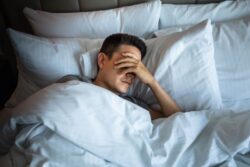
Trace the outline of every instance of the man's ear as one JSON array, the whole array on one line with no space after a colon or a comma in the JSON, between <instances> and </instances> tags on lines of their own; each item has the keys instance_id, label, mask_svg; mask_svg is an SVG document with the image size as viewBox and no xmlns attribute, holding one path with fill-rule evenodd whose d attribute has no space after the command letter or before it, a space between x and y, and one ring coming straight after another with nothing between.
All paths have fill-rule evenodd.
<instances>
[{"instance_id":1,"label":"man's ear","mask_svg":"<svg viewBox=\"0 0 250 167\"><path fill-rule=\"evenodd\" d=\"M98 61L97 59L98 66L101 70L105 64L107 60L107 55L105 53L101 52L98 54Z\"/></svg>"}]
</instances>

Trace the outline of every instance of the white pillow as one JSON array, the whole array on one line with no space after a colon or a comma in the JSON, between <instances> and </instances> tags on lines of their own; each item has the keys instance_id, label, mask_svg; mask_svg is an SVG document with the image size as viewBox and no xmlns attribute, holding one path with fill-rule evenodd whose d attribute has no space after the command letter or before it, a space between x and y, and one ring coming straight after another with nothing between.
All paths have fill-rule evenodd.
<instances>
[{"instance_id":1,"label":"white pillow","mask_svg":"<svg viewBox=\"0 0 250 167\"><path fill-rule=\"evenodd\" d=\"M158 1L153 1L136 5L107 10L88 12L66 13L51 13L32 9L28 8L24 8L24 13L31 25L36 35L47 37L73 37L96 38L104 38L111 34L120 32L127 33L143 37L149 37L152 32L158 29L158 25L159 21L161 6L161 1L157 0Z\"/></svg>"},{"instance_id":2,"label":"white pillow","mask_svg":"<svg viewBox=\"0 0 250 167\"><path fill-rule=\"evenodd\" d=\"M103 40L95 40L75 38L64 38L52 39L42 38L27 34L23 33L11 29L7 29L9 34L17 56L18 68L19 72L18 77L18 82L17 87L10 99L6 105L10 107L16 105L36 91L54 82L63 76L70 74L81 75L81 72L79 62L80 53L85 52L94 48L101 46Z\"/></svg>"},{"instance_id":3,"label":"white pillow","mask_svg":"<svg viewBox=\"0 0 250 167\"><path fill-rule=\"evenodd\" d=\"M250 17L246 18L228 22L220 23L214 25L213 33L215 46L215 60L216 66L222 98L224 103L224 107L236 110L241 110L250 109L250 54ZM238 104L241 103L241 105Z\"/></svg>"},{"instance_id":4,"label":"white pillow","mask_svg":"<svg viewBox=\"0 0 250 167\"><path fill-rule=\"evenodd\" d=\"M146 41L147 48L147 53L143 60L144 63L149 70L159 82L162 86L179 105L184 111L211 109L219 109L222 107L222 103L218 83L213 54L214 53L212 33L212 28L210 23L203 22L185 31L176 33L172 35L157 38ZM140 98L144 100L149 104L153 106L157 104L156 100L153 95L150 89L137 80L134 84L132 89L133 91L132 95ZM97 53L94 51L82 55L82 64L85 64L85 60L92 62L97 59ZM93 72L95 70L96 62L89 71L91 73L85 73L83 74L91 77L95 76L97 71Z\"/></svg>"},{"instance_id":5,"label":"white pillow","mask_svg":"<svg viewBox=\"0 0 250 167\"><path fill-rule=\"evenodd\" d=\"M93 49L93 50L86 52L82 54L81 53L80 62L81 68L83 75L89 78L94 79L96 77L98 69L97 60L98 54L100 49Z\"/></svg>"},{"instance_id":6,"label":"white pillow","mask_svg":"<svg viewBox=\"0 0 250 167\"><path fill-rule=\"evenodd\" d=\"M214 55L219 84L224 107L225 109L242 110L250 109L250 91L249 87L250 83L250 68L249 64L250 60L250 17L246 17L241 19L223 22L213 24L213 33L215 53ZM154 33L157 37L168 35L175 32L179 32L184 30L191 26L182 26L178 27L165 28Z\"/></svg>"},{"instance_id":7,"label":"white pillow","mask_svg":"<svg viewBox=\"0 0 250 167\"><path fill-rule=\"evenodd\" d=\"M170 27L184 25L196 24L206 19L211 19L213 23L214 22L224 21L229 20L241 18L246 16L250 16L250 1L248 0L239 0L235 1L225 1L220 3L200 4L179 5L167 4L162 4L161 14L160 18L159 27L161 29L166 27Z\"/></svg>"}]
</instances>

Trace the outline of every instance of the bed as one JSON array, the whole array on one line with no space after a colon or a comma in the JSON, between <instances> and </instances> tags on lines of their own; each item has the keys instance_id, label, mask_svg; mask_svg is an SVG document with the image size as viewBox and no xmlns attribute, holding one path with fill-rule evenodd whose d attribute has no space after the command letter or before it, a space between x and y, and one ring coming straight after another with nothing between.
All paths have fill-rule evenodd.
<instances>
[{"instance_id":1,"label":"bed","mask_svg":"<svg viewBox=\"0 0 250 167\"><path fill-rule=\"evenodd\" d=\"M146 1L142 0L126 1L68 1L12 1L2 0L1 5L4 30L1 35L3 41L2 48L3 60L9 63L7 76L12 76L6 84L3 90L10 90L5 92L4 109L0 111L0 164L7 167L24 166L110 166L163 167L167 166L182 167L219 166L223 167L250 166L250 93L249 89L250 81L250 68L249 64L250 56L250 0L234 1L184 0ZM183 112L175 114L167 118L161 118L152 121L147 110L121 98L108 90L89 84L74 80L64 83L54 83L60 78L69 74L80 75L95 78L97 71L95 64L97 54L104 38L108 35L119 32L128 33L141 37L147 45L147 53L142 61L155 78L177 103L182 108ZM153 108L160 107L152 92L147 86L136 80L129 90L128 94L142 99Z\"/></svg>"}]
</instances>

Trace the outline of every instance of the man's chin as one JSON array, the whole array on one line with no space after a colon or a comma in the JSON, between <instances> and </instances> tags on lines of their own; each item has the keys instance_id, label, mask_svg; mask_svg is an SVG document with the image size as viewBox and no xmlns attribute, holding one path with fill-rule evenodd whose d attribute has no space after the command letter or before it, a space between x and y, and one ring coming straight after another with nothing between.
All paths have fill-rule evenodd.
<instances>
[{"instance_id":1,"label":"man's chin","mask_svg":"<svg viewBox=\"0 0 250 167\"><path fill-rule=\"evenodd\" d=\"M120 88L119 91L119 93L123 93L121 94L126 93L127 93L129 88L130 87L123 87L125 88Z\"/></svg>"},{"instance_id":2,"label":"man's chin","mask_svg":"<svg viewBox=\"0 0 250 167\"><path fill-rule=\"evenodd\" d=\"M123 94L128 92L128 90L123 90L119 91L119 93Z\"/></svg>"}]
</instances>

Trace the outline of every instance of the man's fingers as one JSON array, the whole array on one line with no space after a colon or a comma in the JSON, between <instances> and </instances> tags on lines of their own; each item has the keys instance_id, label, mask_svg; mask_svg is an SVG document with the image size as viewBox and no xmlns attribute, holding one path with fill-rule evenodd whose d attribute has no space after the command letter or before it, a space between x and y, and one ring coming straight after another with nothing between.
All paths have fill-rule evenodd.
<instances>
[{"instance_id":1,"label":"man's fingers","mask_svg":"<svg viewBox=\"0 0 250 167\"><path fill-rule=\"evenodd\" d=\"M129 57L133 58L137 60L140 58L136 57L138 56L134 54L129 52L125 52L121 54L123 55L121 56Z\"/></svg>"},{"instance_id":2,"label":"man's fingers","mask_svg":"<svg viewBox=\"0 0 250 167\"><path fill-rule=\"evenodd\" d=\"M129 67L131 68L123 68L125 69L121 70L121 73L125 74L130 73L134 73L135 72L135 68L133 67Z\"/></svg>"},{"instance_id":3,"label":"man's fingers","mask_svg":"<svg viewBox=\"0 0 250 167\"><path fill-rule=\"evenodd\" d=\"M130 67L134 67L138 64L137 63L129 62L124 62L126 63L121 63L114 66L115 69L126 68Z\"/></svg>"},{"instance_id":4,"label":"man's fingers","mask_svg":"<svg viewBox=\"0 0 250 167\"><path fill-rule=\"evenodd\" d=\"M114 65L115 63L115 65L126 62L137 63L140 61L132 58L122 58L122 59L115 61Z\"/></svg>"}]
</instances>

